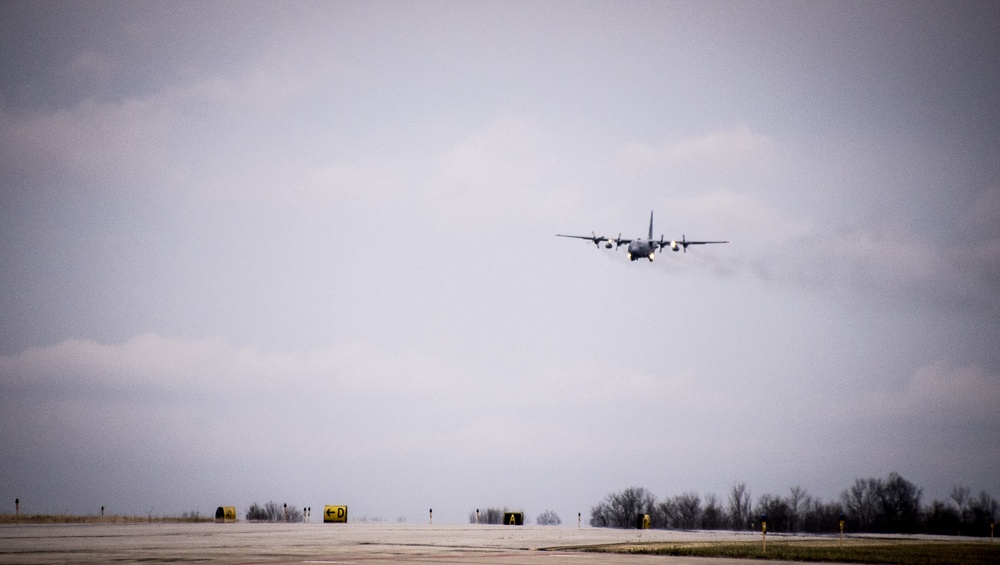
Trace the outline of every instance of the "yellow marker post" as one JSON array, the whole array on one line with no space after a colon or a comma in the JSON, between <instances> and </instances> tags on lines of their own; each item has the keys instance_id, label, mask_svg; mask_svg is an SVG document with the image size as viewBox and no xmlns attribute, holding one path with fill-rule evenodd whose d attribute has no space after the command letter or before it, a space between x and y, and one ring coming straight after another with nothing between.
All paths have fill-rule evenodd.
<instances>
[{"instance_id":1,"label":"yellow marker post","mask_svg":"<svg viewBox=\"0 0 1000 565\"><path fill-rule=\"evenodd\" d=\"M761 515L762 537L762 552L766 555L766 515Z\"/></svg>"}]
</instances>

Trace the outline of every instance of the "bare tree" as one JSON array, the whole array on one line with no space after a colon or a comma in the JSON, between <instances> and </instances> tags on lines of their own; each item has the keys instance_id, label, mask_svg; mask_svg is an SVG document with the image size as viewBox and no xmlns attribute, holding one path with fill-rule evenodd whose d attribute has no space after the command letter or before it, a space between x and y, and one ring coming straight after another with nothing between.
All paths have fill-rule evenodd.
<instances>
[{"instance_id":1,"label":"bare tree","mask_svg":"<svg viewBox=\"0 0 1000 565\"><path fill-rule=\"evenodd\" d=\"M681 516L676 497L668 499L655 505L655 510L652 521L656 528L669 529L675 529L680 528Z\"/></svg>"},{"instance_id":2,"label":"bare tree","mask_svg":"<svg viewBox=\"0 0 1000 565\"><path fill-rule=\"evenodd\" d=\"M913 533L917 531L919 526L921 489L893 471L884 483L880 498L881 506L881 517L879 531Z\"/></svg>"},{"instance_id":3,"label":"bare tree","mask_svg":"<svg viewBox=\"0 0 1000 565\"><path fill-rule=\"evenodd\" d=\"M920 517L920 498L923 491L894 472L885 481L875 478L857 479L852 487L841 495L846 512L858 531L905 533L911 533L918 530Z\"/></svg>"},{"instance_id":4,"label":"bare tree","mask_svg":"<svg viewBox=\"0 0 1000 565\"><path fill-rule=\"evenodd\" d=\"M479 516L479 523L484 524L490 524L494 525L502 523L503 515L507 510L507 506L502 509L492 507L484 509ZM478 509L469 513L469 523L476 523Z\"/></svg>"},{"instance_id":5,"label":"bare tree","mask_svg":"<svg viewBox=\"0 0 1000 565\"><path fill-rule=\"evenodd\" d=\"M953 535L961 532L962 526L962 522L959 511L955 509L952 505L935 499L930 506L924 509L924 525L926 533L940 535Z\"/></svg>"},{"instance_id":6,"label":"bare tree","mask_svg":"<svg viewBox=\"0 0 1000 565\"><path fill-rule=\"evenodd\" d=\"M853 525L852 529L860 531L870 531L878 511L878 492L881 488L881 481L874 479L856 479L854 484L846 491L841 496L846 513Z\"/></svg>"},{"instance_id":7,"label":"bare tree","mask_svg":"<svg viewBox=\"0 0 1000 565\"><path fill-rule=\"evenodd\" d=\"M655 498L652 494L641 487L630 487L618 493L611 493L600 503L591 509L591 525L598 527L630 528L635 526L637 516L641 514L649 514L654 511L655 503Z\"/></svg>"},{"instance_id":8,"label":"bare tree","mask_svg":"<svg viewBox=\"0 0 1000 565\"><path fill-rule=\"evenodd\" d=\"M801 531L802 527L801 522L802 513L804 512L810 497L801 486L796 485L790 489L790 494L787 500L789 508L789 531L794 532Z\"/></svg>"},{"instance_id":9,"label":"bare tree","mask_svg":"<svg viewBox=\"0 0 1000 565\"><path fill-rule=\"evenodd\" d=\"M557 513L550 510L546 510L537 516L536 521L538 525L557 525L561 524L561 520Z\"/></svg>"},{"instance_id":10,"label":"bare tree","mask_svg":"<svg viewBox=\"0 0 1000 565\"><path fill-rule=\"evenodd\" d=\"M710 493L701 498L695 491L674 496L657 503L653 494L642 488L635 487L612 493L591 509L590 525L600 527L634 528L643 514L648 514L655 528L692 529L696 528L745 530L754 526L759 514L767 514L768 532L792 532L837 533L843 520L847 532L914 533L983 536L990 535L990 524L1000 510L1000 502L985 491L974 497L970 488L959 486L953 488L948 502L934 501L928 506L921 506L922 490L893 471L887 478L858 479L834 501L826 503L811 495L800 485L792 486L787 497L764 494L753 506L750 491L744 481L733 484L726 500L720 503L719 498ZM548 522L547 510L536 519L540 525Z\"/></svg>"},{"instance_id":11,"label":"bare tree","mask_svg":"<svg viewBox=\"0 0 1000 565\"><path fill-rule=\"evenodd\" d=\"M950 497L954 505L936 500L929 506L922 509L921 514L921 531L934 534L985 536L990 534L990 520L995 518L1000 505L994 498L985 491L980 492L977 497L972 497L970 488L955 486L952 491Z\"/></svg>"},{"instance_id":12,"label":"bare tree","mask_svg":"<svg viewBox=\"0 0 1000 565\"><path fill-rule=\"evenodd\" d=\"M1000 503L983 489L978 496L970 502L970 516L969 520L970 526L969 533L975 535L986 535L990 521L995 519L997 514L1000 509Z\"/></svg>"},{"instance_id":13,"label":"bare tree","mask_svg":"<svg viewBox=\"0 0 1000 565\"><path fill-rule=\"evenodd\" d=\"M760 497L754 512L756 516L766 515L767 519L767 528L769 532L784 532L789 530L789 522L790 508L787 500L779 496L765 494Z\"/></svg>"},{"instance_id":14,"label":"bare tree","mask_svg":"<svg viewBox=\"0 0 1000 565\"><path fill-rule=\"evenodd\" d=\"M699 495L694 492L689 492L681 495L677 495L674 499L676 502L679 515L679 527L683 529L694 529L700 526L701 504L701 500Z\"/></svg>"},{"instance_id":15,"label":"bare tree","mask_svg":"<svg viewBox=\"0 0 1000 565\"><path fill-rule=\"evenodd\" d=\"M718 498L714 493L705 494L705 502L702 511L701 524L701 528L711 530L722 529L726 524L726 518L724 510L720 505Z\"/></svg>"},{"instance_id":16,"label":"bare tree","mask_svg":"<svg viewBox=\"0 0 1000 565\"><path fill-rule=\"evenodd\" d=\"M294 506L287 506L270 501L263 506L261 506L255 502L251 506L246 515L246 521L252 521L275 522L299 522L303 521L303 514Z\"/></svg>"},{"instance_id":17,"label":"bare tree","mask_svg":"<svg viewBox=\"0 0 1000 565\"><path fill-rule=\"evenodd\" d=\"M730 492L729 499L729 511L731 526L734 530L744 530L750 528L751 518L751 498L749 489L744 482L740 482L733 485Z\"/></svg>"},{"instance_id":18,"label":"bare tree","mask_svg":"<svg viewBox=\"0 0 1000 565\"><path fill-rule=\"evenodd\" d=\"M801 530L809 532L824 533L837 532L839 529L839 524L840 516L844 513L844 509L840 502L836 502L824 503L817 499L812 497L807 497L803 504L802 514L800 518Z\"/></svg>"},{"instance_id":19,"label":"bare tree","mask_svg":"<svg viewBox=\"0 0 1000 565\"><path fill-rule=\"evenodd\" d=\"M969 505L972 490L967 487L954 486L950 496L957 506L959 516L962 521L966 521L970 510Z\"/></svg>"}]
</instances>

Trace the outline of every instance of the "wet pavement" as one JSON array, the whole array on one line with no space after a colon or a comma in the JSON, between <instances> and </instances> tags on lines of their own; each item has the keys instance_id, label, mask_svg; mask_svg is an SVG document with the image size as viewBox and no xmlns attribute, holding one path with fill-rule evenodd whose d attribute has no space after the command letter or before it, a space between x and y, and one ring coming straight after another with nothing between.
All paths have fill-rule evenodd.
<instances>
[{"instance_id":1,"label":"wet pavement","mask_svg":"<svg viewBox=\"0 0 1000 565\"><path fill-rule=\"evenodd\" d=\"M0 564L179 563L259 564L356 563L446 563L463 564L501 563L514 565L601 563L624 564L656 563L721 565L741 562L736 560L681 557L614 555L578 551L583 546L625 542L753 540L760 534L730 532L643 530L533 526L362 524L271 524L243 523L155 524L57 524L0 526Z\"/></svg>"}]
</instances>

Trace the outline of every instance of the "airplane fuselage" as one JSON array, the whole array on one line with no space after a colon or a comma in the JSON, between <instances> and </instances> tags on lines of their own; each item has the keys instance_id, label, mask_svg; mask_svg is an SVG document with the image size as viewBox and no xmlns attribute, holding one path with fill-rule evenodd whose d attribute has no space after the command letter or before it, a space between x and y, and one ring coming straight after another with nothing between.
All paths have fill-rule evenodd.
<instances>
[{"instance_id":1,"label":"airplane fuselage","mask_svg":"<svg viewBox=\"0 0 1000 565\"><path fill-rule=\"evenodd\" d=\"M628 258L632 261L643 258L647 258L650 262L654 260L657 242L641 239L636 239L628 244L627 253L628 251Z\"/></svg>"}]
</instances>

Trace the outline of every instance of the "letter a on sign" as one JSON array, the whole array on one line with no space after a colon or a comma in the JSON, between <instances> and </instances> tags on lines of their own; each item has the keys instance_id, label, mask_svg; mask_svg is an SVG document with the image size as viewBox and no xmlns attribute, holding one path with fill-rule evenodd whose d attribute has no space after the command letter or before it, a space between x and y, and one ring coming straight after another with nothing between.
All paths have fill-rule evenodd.
<instances>
[{"instance_id":1,"label":"letter a on sign","mask_svg":"<svg viewBox=\"0 0 1000 565\"><path fill-rule=\"evenodd\" d=\"M510 525L523 525L523 512L504 512L503 517L503 523Z\"/></svg>"}]
</instances>

